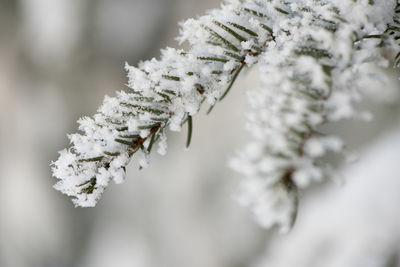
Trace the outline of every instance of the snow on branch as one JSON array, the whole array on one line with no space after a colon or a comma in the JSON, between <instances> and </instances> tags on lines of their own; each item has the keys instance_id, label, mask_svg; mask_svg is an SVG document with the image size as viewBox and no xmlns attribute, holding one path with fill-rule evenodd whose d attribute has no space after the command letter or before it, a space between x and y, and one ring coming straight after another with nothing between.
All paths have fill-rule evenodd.
<instances>
[{"instance_id":1,"label":"snow on branch","mask_svg":"<svg viewBox=\"0 0 400 267\"><path fill-rule=\"evenodd\" d=\"M72 197L76 206L88 207L94 206L110 182L121 183L124 179L126 166L134 155L142 168L148 166L150 153L157 142L159 154L166 154L166 130L179 131L187 121L191 134L192 116L196 115L204 101L212 107L228 93L241 70L245 67L258 63L262 87L248 92L248 99L253 109L247 127L254 139L232 162L232 166L246 176L241 197L244 204L251 206L261 224L268 227L278 224L283 231L289 229L296 217L298 197L297 191L315 181L320 180L329 173L320 158L328 151L340 152L344 146L339 138L318 133L317 127L328 122L364 116L354 110L353 104L361 100L363 94L360 82L371 77L368 65L388 67L391 62L400 58L395 40L400 36L397 11L395 1L368 1L294 0L290 1L230 0L223 3L220 9L211 10L206 16L184 22L178 39L181 43L187 41L192 47L187 51L168 48L163 50L160 58L142 62L136 67L127 65L130 92L118 92L115 97L106 97L97 114L92 117L84 117L78 120L80 133L68 135L73 146L60 152L60 158L52 164L53 175L59 180L55 188Z\"/></svg>"}]
</instances>

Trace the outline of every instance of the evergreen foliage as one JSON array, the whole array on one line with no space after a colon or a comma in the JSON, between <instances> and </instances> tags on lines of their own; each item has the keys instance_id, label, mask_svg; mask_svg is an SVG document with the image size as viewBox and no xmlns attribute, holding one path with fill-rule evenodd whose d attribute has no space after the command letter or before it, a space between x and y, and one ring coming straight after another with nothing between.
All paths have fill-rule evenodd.
<instances>
[{"instance_id":1,"label":"evergreen foliage","mask_svg":"<svg viewBox=\"0 0 400 267\"><path fill-rule=\"evenodd\" d=\"M251 206L259 222L266 227L278 225L284 230L288 230L294 222L297 213L298 191L330 174L329 168L321 159L328 151L341 152L345 146L339 138L318 132L318 127L327 123L344 119L365 117L363 113L357 112L353 107L364 95L360 82L374 78L373 65L386 68L400 63L400 53L396 42L400 37L399 5L394 1L384 1L360 0L356 1L310 0L231 0L223 3L220 9L212 10L207 15L184 22L178 39L181 43L187 41L191 47L188 51L170 48L164 49L160 58L141 62L137 67L127 66L130 92L118 92L115 97L106 97L97 114L92 117L84 117L78 120L80 133L68 135L73 146L60 152L60 158L52 164L53 175L59 180L55 188L72 197L76 206L89 207L95 205L104 190L110 182L121 183L125 176L125 167L135 154L141 168L149 164L149 155L157 142L159 154L166 154L166 130L177 131L187 122L188 128L187 147L190 143L194 116L205 103L212 107L226 96L243 68L258 64L261 86L247 93L252 110L247 127L253 139L232 162L232 167L246 176L240 198L243 204Z\"/></svg>"}]
</instances>

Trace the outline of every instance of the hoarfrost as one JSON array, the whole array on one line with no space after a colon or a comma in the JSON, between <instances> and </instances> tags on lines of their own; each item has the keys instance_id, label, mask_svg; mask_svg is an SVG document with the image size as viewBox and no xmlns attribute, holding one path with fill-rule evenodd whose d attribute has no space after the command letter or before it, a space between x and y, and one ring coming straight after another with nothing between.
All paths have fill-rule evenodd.
<instances>
[{"instance_id":1,"label":"hoarfrost","mask_svg":"<svg viewBox=\"0 0 400 267\"><path fill-rule=\"evenodd\" d=\"M301 0L281 1L231 0L204 16L181 23L179 42L189 42L191 48L187 51L171 48L162 49L160 58L140 62L137 68L127 65L129 92L120 92L114 97L105 97L103 104L92 118L84 117L78 121L81 133L68 135L72 144L71 148L61 151L58 160L52 163L53 176L60 179L54 188L72 197L76 206L94 206L109 182L121 183L124 179L126 166L135 153L140 167L148 167L151 149L156 141L159 145L158 152L164 156L167 147L165 129L179 132L185 122L198 113L203 101L214 106L243 67L258 63L261 86L249 92L247 97L252 109L246 128L253 139L231 162L233 168L247 176L242 191L242 202L251 207L258 221L265 227L276 225L287 231L293 223L297 209L298 188L304 188L328 175L328 168L320 160L328 151L342 152L344 145L340 139L320 134L316 129L323 124L344 119L365 117L362 112L356 111L354 104L362 100L365 94L363 82L375 76L370 66L388 67L388 59L383 55L391 55L393 61L399 46L395 42L397 34L387 34L388 25L397 27L398 15L394 13L396 1L345 1L321 1Z\"/></svg>"}]
</instances>

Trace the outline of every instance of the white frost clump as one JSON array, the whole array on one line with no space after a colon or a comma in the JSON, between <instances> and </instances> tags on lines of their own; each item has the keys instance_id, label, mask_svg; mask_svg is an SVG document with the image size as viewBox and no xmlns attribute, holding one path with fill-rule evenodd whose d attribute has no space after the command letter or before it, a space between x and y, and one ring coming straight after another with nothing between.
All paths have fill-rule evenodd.
<instances>
[{"instance_id":1,"label":"white frost clump","mask_svg":"<svg viewBox=\"0 0 400 267\"><path fill-rule=\"evenodd\" d=\"M170 48L164 49L160 58L141 62L136 68L127 64L130 92L120 92L114 97L106 97L97 114L91 118L85 117L78 121L81 133L69 135L72 144L71 148L61 151L59 159L52 164L53 175L59 180L55 188L72 197L76 206L94 206L110 180L121 184L125 175L125 167L136 153L140 167L146 167L149 163L149 154L154 144L159 141L158 153L165 154L167 146L165 130L180 131L184 123L192 124L192 116L197 114L203 101L213 106L226 95L242 68L258 63L262 87L248 92L248 99L252 108L247 128L254 139L232 162L232 166L247 177L241 199L244 204L251 206L259 222L267 227L277 224L284 230L289 229L296 215L298 198L297 191L315 181L319 181L329 173L321 158L329 151L340 152L344 146L338 138L319 133L317 129L320 125L333 121L364 116L356 111L352 105L363 98L362 82L374 76L370 71L369 65L388 67L388 60L383 57L382 47L386 48L385 54L397 61L400 56L395 56L400 29L394 12L396 1L299 0L273 1L245 0L228 0L218 9L212 10L205 16L182 23L180 35L177 39L181 42L189 42L191 48L187 51Z\"/></svg>"},{"instance_id":2,"label":"white frost clump","mask_svg":"<svg viewBox=\"0 0 400 267\"><path fill-rule=\"evenodd\" d=\"M330 169L321 159L328 151L341 152L345 146L339 138L322 134L317 130L320 125L333 121L366 117L354 109L354 103L360 101L364 93L360 81L370 78L371 74L364 66L368 64L379 65L388 60L383 57L380 45L383 40L369 35L382 35L387 28L388 16L392 18L395 5L394 1L378 1L373 5L360 1L355 2L349 1L340 2L328 1L293 1L280 7L286 12L280 12L273 8L262 11L266 18L274 17L274 42L257 59L262 87L247 93L252 110L246 127L255 140L250 144L231 162L232 167L247 177L241 188L240 202L253 208L257 220L265 227L280 226L282 231L288 230L295 220L298 201L298 190L307 187L313 182L320 181L330 173ZM353 12L347 14L347 10L356 10L359 15L355 16ZM258 23L267 23L268 19ZM391 48L389 40L386 45Z\"/></svg>"}]
</instances>

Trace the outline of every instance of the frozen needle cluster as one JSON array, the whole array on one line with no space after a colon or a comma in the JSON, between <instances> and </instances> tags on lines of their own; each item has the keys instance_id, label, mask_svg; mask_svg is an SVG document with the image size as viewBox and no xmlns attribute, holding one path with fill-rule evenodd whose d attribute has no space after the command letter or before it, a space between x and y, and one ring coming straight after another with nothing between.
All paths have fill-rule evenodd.
<instances>
[{"instance_id":1,"label":"frozen needle cluster","mask_svg":"<svg viewBox=\"0 0 400 267\"><path fill-rule=\"evenodd\" d=\"M252 208L261 224L268 227L278 224L283 230L289 229L295 218L298 200L297 190L322 179L328 172L320 158L328 151L340 152L343 148L342 140L317 132L321 124L365 115L354 111L354 103L360 101L363 94L360 82L373 77L370 66L388 67L396 58L398 29L396 1L270 0L231 0L225 2L220 9L212 10L205 16L195 19L190 19L183 23L179 42L189 41L191 48L187 51L170 48L163 50L160 58L142 62L137 67L127 66L130 92L120 92L114 97L106 97L97 114L92 117L84 117L78 121L80 133L69 135L72 146L60 152L60 158L52 164L53 175L59 180L55 188L72 197L76 206L88 207L95 205L101 194L110 182L120 183L124 180L126 164L135 156L142 168L148 165L150 152L157 142L159 154L166 154L166 130L179 131L186 121L191 132L192 119L204 102L212 107L224 97L243 68L257 63L260 74L261 87L247 93L252 109L247 127L254 141L247 145L232 163L233 167L246 176L241 200Z\"/></svg>"}]
</instances>

